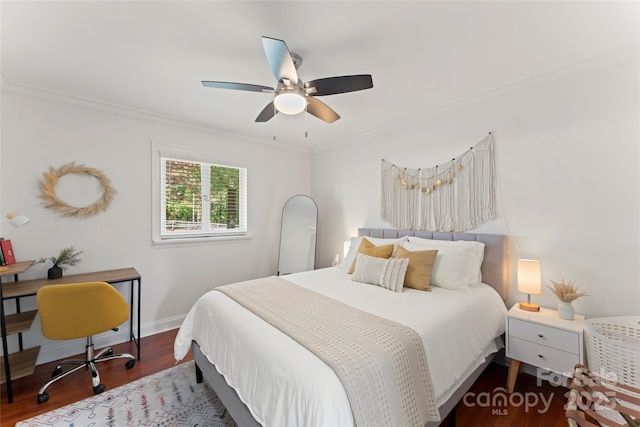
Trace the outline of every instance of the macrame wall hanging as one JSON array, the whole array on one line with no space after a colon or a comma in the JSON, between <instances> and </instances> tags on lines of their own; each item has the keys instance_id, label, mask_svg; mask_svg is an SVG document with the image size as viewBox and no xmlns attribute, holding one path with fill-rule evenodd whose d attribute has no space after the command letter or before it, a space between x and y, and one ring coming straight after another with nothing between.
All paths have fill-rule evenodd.
<instances>
[{"instance_id":1,"label":"macrame wall hanging","mask_svg":"<svg viewBox=\"0 0 640 427\"><path fill-rule=\"evenodd\" d=\"M381 218L399 229L443 231L467 231L475 228L484 222L496 218L496 209L494 143L493 133L489 133L485 138L460 156L453 158L452 161L429 168L411 169L398 166L383 159L381 170Z\"/></svg>"}]
</instances>

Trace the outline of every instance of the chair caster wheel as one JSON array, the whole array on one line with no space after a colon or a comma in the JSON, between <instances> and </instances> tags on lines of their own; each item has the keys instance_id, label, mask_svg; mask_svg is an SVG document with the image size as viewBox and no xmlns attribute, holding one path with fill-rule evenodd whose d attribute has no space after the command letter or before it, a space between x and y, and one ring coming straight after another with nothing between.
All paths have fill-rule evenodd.
<instances>
[{"instance_id":1,"label":"chair caster wheel","mask_svg":"<svg viewBox=\"0 0 640 427\"><path fill-rule=\"evenodd\" d=\"M105 386L104 384L100 384L97 386L93 387L94 394L96 394L96 395L101 393L105 390Z\"/></svg>"},{"instance_id":2,"label":"chair caster wheel","mask_svg":"<svg viewBox=\"0 0 640 427\"><path fill-rule=\"evenodd\" d=\"M62 372L62 371L61 367L56 367L52 373L52 378L53 378L61 374Z\"/></svg>"},{"instance_id":3,"label":"chair caster wheel","mask_svg":"<svg viewBox=\"0 0 640 427\"><path fill-rule=\"evenodd\" d=\"M134 360L136 359L132 359L130 360L129 360L125 363L125 367L128 369L130 369L134 367L136 361Z\"/></svg>"},{"instance_id":4,"label":"chair caster wheel","mask_svg":"<svg viewBox=\"0 0 640 427\"><path fill-rule=\"evenodd\" d=\"M49 395L45 392L42 393L37 395L37 403L40 404L44 403L45 402L49 399Z\"/></svg>"},{"instance_id":5,"label":"chair caster wheel","mask_svg":"<svg viewBox=\"0 0 640 427\"><path fill-rule=\"evenodd\" d=\"M104 355L107 356L112 356L113 354L113 349L110 348Z\"/></svg>"}]
</instances>

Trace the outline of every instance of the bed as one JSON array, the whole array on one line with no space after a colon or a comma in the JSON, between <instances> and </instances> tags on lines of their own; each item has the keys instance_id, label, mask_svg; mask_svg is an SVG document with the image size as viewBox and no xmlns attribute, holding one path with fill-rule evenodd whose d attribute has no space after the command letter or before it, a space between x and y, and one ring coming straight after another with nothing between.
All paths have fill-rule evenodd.
<instances>
[{"instance_id":1,"label":"bed","mask_svg":"<svg viewBox=\"0 0 640 427\"><path fill-rule=\"evenodd\" d=\"M176 338L174 349L176 359L181 360L191 348L199 381L206 378L238 425L242 426L263 425L273 426L318 425L345 426L355 424L347 394L332 368L294 340L240 305L223 293L213 290L201 297L188 314ZM506 310L504 302L507 296L506 236L488 234L423 232L402 230L361 228L357 234L381 245L385 242L411 241L429 245L427 240L481 242L483 251L479 276L463 291L448 289L433 285L430 292L406 288L397 294L381 287L353 281L345 258L344 265L284 276L285 281L325 295L361 310L402 323L415 330L422 337L440 420L448 415L502 347ZM436 426L440 422L434 420L425 425Z\"/></svg>"}]
</instances>

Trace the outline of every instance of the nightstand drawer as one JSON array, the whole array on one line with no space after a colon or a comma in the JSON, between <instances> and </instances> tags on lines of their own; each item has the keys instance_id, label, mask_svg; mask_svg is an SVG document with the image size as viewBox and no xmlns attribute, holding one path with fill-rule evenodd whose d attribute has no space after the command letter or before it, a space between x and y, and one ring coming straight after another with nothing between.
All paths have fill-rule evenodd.
<instances>
[{"instance_id":1,"label":"nightstand drawer","mask_svg":"<svg viewBox=\"0 0 640 427\"><path fill-rule=\"evenodd\" d=\"M509 335L508 340L509 357L525 362L538 367L550 369L550 370L570 376L572 375L575 365L580 362L579 355L538 344L510 336Z\"/></svg>"},{"instance_id":2,"label":"nightstand drawer","mask_svg":"<svg viewBox=\"0 0 640 427\"><path fill-rule=\"evenodd\" d=\"M513 318L509 318L509 338L513 337L528 341L532 343L541 345L565 352L576 354L579 350L579 334L575 332L548 326Z\"/></svg>"}]
</instances>

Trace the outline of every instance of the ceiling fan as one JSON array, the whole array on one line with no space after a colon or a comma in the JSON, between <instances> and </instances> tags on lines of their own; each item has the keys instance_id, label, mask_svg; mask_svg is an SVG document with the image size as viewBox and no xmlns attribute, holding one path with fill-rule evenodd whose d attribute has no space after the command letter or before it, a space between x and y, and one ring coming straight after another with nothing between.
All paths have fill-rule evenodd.
<instances>
[{"instance_id":1,"label":"ceiling fan","mask_svg":"<svg viewBox=\"0 0 640 427\"><path fill-rule=\"evenodd\" d=\"M341 118L336 112L316 97L356 91L372 88L373 84L371 75L352 75L317 79L305 83L298 78L297 69L302 61L300 56L289 51L285 41L268 37L262 37L263 47L270 67L278 82L276 88L259 85L229 82L211 81L202 81L203 86L207 87L269 93L275 93L273 100L260 112L255 121L260 122L267 122L279 112L290 115L294 115L305 111L326 122L331 123Z\"/></svg>"}]
</instances>

